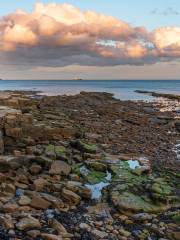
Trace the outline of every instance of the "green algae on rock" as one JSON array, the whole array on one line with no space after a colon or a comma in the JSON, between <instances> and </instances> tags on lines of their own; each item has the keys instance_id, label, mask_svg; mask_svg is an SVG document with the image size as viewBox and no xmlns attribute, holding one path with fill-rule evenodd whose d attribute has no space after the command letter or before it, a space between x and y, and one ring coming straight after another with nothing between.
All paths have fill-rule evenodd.
<instances>
[{"instance_id":1,"label":"green algae on rock","mask_svg":"<svg viewBox=\"0 0 180 240\"><path fill-rule=\"evenodd\" d=\"M86 143L80 140L73 140L72 142L71 140L71 145L76 148L80 151L87 153L89 153L93 154L97 152L97 146L94 144Z\"/></svg>"},{"instance_id":2,"label":"green algae on rock","mask_svg":"<svg viewBox=\"0 0 180 240\"><path fill-rule=\"evenodd\" d=\"M121 192L114 190L113 189L111 196L111 200L114 206L120 211L141 212L141 211L145 212L154 213L161 212L161 211L166 209L166 205L161 204L157 205L156 205L148 198L144 195L140 196L136 194L134 194L128 191Z\"/></svg>"}]
</instances>

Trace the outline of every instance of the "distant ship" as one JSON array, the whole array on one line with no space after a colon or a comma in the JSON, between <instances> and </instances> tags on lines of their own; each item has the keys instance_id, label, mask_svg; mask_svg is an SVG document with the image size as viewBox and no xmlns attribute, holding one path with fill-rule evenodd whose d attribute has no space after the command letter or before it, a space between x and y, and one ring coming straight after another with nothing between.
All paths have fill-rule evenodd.
<instances>
[{"instance_id":1,"label":"distant ship","mask_svg":"<svg viewBox=\"0 0 180 240\"><path fill-rule=\"evenodd\" d=\"M75 78L73 79L75 80L84 80L81 78L77 77Z\"/></svg>"}]
</instances>

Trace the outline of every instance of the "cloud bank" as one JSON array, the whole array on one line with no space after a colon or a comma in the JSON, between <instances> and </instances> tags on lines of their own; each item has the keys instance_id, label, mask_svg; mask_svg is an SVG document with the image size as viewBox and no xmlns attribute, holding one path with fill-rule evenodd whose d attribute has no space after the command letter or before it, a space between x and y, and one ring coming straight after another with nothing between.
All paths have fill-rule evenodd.
<instances>
[{"instance_id":1,"label":"cloud bank","mask_svg":"<svg viewBox=\"0 0 180 240\"><path fill-rule=\"evenodd\" d=\"M180 27L163 27L148 33L145 27L134 27L127 23L109 16L90 11L83 12L71 5L67 4L54 4L56 3L47 4L37 3L31 13L26 12L20 9L15 12L5 16L0 19L0 64L9 65L18 65L24 68L30 68L36 66L61 67L75 64L85 66L105 66L128 65L137 65L152 64L158 62L179 61L180 57Z\"/></svg>"}]
</instances>

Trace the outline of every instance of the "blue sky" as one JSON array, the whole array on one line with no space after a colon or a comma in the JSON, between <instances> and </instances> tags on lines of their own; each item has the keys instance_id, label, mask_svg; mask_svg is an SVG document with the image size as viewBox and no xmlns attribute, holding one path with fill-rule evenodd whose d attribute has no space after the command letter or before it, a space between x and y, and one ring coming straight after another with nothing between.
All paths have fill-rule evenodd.
<instances>
[{"instance_id":1,"label":"blue sky","mask_svg":"<svg viewBox=\"0 0 180 240\"><path fill-rule=\"evenodd\" d=\"M34 3L39 2L47 3L51 2L62 3L69 3L83 10L87 10L91 9L102 13L114 16L129 23L136 26L140 26L142 25L146 27L151 30L160 26L175 26L179 25L180 27L180 0L153 0L149 1L143 0L109 0L111 1L105 0L52 0L54 1L46 0L37 1L33 0L9 0L1 2L0 7L0 15L2 16L19 8L29 11L32 10ZM163 12L170 8L174 11L178 12L179 14L172 14L174 13L164 15ZM156 14L152 14L152 10L156 10Z\"/></svg>"}]
</instances>

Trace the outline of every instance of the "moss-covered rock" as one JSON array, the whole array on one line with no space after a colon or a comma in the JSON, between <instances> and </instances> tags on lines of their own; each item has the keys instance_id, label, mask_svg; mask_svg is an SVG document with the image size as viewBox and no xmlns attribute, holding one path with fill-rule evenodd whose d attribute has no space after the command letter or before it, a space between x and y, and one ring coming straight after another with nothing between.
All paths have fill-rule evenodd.
<instances>
[{"instance_id":1,"label":"moss-covered rock","mask_svg":"<svg viewBox=\"0 0 180 240\"><path fill-rule=\"evenodd\" d=\"M101 182L106 182L107 180L105 178L107 174L108 173L98 171L90 170L88 174L84 176L85 180L86 181L91 184L95 184Z\"/></svg>"},{"instance_id":2,"label":"moss-covered rock","mask_svg":"<svg viewBox=\"0 0 180 240\"><path fill-rule=\"evenodd\" d=\"M166 209L166 206L162 204L155 205L152 201L151 199L147 198L147 196L143 195L142 196L134 194L130 192L126 191L122 192L116 191L112 191L111 195L111 199L114 206L120 211L140 212L143 211L143 212L154 213L161 212L161 211Z\"/></svg>"},{"instance_id":3,"label":"moss-covered rock","mask_svg":"<svg viewBox=\"0 0 180 240\"><path fill-rule=\"evenodd\" d=\"M80 151L87 153L89 153L93 154L97 152L97 146L95 144L85 143L80 140L73 140L72 142L71 140L71 145L76 148Z\"/></svg>"},{"instance_id":4,"label":"moss-covered rock","mask_svg":"<svg viewBox=\"0 0 180 240\"><path fill-rule=\"evenodd\" d=\"M180 213L175 214L173 217L172 215L172 219L176 224L180 224Z\"/></svg>"},{"instance_id":5,"label":"moss-covered rock","mask_svg":"<svg viewBox=\"0 0 180 240\"><path fill-rule=\"evenodd\" d=\"M105 164L98 162L91 162L89 163L88 164L88 165L90 168L95 170L96 171L106 172L107 170L107 166Z\"/></svg>"},{"instance_id":6,"label":"moss-covered rock","mask_svg":"<svg viewBox=\"0 0 180 240\"><path fill-rule=\"evenodd\" d=\"M164 181L166 180L162 178L158 178L156 179L155 179L151 187L152 195L155 199L161 200L165 200L165 201L169 200L174 199L173 187L171 186L170 185L167 181Z\"/></svg>"},{"instance_id":7,"label":"moss-covered rock","mask_svg":"<svg viewBox=\"0 0 180 240\"><path fill-rule=\"evenodd\" d=\"M45 155L53 159L56 159L55 146L50 144L46 146L45 151Z\"/></svg>"},{"instance_id":8,"label":"moss-covered rock","mask_svg":"<svg viewBox=\"0 0 180 240\"><path fill-rule=\"evenodd\" d=\"M66 150L65 147L61 146L55 146L55 152L57 157L64 155L63 156L66 154Z\"/></svg>"}]
</instances>

